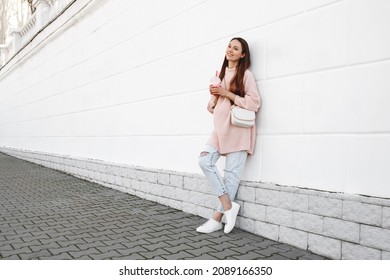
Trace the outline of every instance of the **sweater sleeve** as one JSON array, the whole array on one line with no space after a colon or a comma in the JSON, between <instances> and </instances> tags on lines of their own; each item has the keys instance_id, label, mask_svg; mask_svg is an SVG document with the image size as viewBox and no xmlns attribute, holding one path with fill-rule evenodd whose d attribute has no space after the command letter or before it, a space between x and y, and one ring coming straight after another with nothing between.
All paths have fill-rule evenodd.
<instances>
[{"instance_id":1,"label":"sweater sleeve","mask_svg":"<svg viewBox=\"0 0 390 280\"><path fill-rule=\"evenodd\" d=\"M234 101L235 105L236 105L245 109L257 112L261 105L261 101L259 93L257 87L256 82L252 73L248 70L247 70L244 77L245 95L244 97L236 96Z\"/></svg>"},{"instance_id":2,"label":"sweater sleeve","mask_svg":"<svg viewBox=\"0 0 390 280\"><path fill-rule=\"evenodd\" d=\"M218 99L216 96L211 96L211 97L208 103L207 110L211 113L213 113Z\"/></svg>"}]
</instances>

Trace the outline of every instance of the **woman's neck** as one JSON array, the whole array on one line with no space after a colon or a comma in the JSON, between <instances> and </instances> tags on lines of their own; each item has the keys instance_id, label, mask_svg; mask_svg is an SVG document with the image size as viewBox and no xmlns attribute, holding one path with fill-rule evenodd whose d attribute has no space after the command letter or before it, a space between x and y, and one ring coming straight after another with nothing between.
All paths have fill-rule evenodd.
<instances>
[{"instance_id":1,"label":"woman's neck","mask_svg":"<svg viewBox=\"0 0 390 280\"><path fill-rule=\"evenodd\" d=\"M228 64L228 68L231 69L235 69L237 67L238 63L238 62L229 61Z\"/></svg>"}]
</instances>

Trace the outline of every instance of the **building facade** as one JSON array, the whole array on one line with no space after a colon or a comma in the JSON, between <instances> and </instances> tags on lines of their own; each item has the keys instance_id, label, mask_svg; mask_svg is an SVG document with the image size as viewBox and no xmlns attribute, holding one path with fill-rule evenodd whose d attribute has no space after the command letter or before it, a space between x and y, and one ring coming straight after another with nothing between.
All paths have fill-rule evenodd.
<instances>
[{"instance_id":1,"label":"building facade","mask_svg":"<svg viewBox=\"0 0 390 280\"><path fill-rule=\"evenodd\" d=\"M249 158L238 196L241 207L238 226L245 230L335 259L390 259L390 133L390 81L387 77L390 72L390 2L385 0L251 1L194 0L148 1L54 1L43 0L34 2L37 9L30 33L18 34L13 52L3 61L0 71L0 151L198 215L208 217L217 203L197 165L197 158L212 129L212 116L206 110L209 79L221 66L226 47L231 37L240 36L249 41L253 64L252 68L262 99L262 106L258 118L255 154Z\"/></svg>"}]
</instances>

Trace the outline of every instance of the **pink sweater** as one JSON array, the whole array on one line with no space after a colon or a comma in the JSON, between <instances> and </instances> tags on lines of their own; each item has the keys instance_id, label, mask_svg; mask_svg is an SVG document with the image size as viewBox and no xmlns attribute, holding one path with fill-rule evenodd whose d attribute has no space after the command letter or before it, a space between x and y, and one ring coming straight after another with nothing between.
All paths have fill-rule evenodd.
<instances>
[{"instance_id":1,"label":"pink sweater","mask_svg":"<svg viewBox=\"0 0 390 280\"><path fill-rule=\"evenodd\" d=\"M224 155L228 153L245 150L251 155L253 155L256 135L256 125L250 128L244 128L231 125L230 116L231 104L229 99L225 97L219 97L216 106L214 107L217 97L212 96L208 105L208 109L214 116L214 130L208 142L208 144L216 148L220 154ZM261 103L260 97L255 80L251 71L250 70L246 70L244 78L245 92L245 97L236 96L234 102L237 106L253 111L257 112L260 107ZM228 88L230 83L235 73L235 69L226 68L224 80L220 85L225 89L225 83Z\"/></svg>"}]
</instances>

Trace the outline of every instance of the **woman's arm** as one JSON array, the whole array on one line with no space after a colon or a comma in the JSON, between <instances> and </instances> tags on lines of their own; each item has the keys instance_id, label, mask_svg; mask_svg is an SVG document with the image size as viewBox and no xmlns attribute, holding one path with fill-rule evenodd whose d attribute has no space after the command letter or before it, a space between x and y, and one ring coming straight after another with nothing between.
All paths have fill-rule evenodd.
<instances>
[{"instance_id":1,"label":"woman's arm","mask_svg":"<svg viewBox=\"0 0 390 280\"><path fill-rule=\"evenodd\" d=\"M219 96L225 97L233 101L235 105L253 111L257 112L261 105L261 101L260 97L255 80L252 73L248 69L245 73L244 81L245 91L245 97L241 97L221 87L216 87L210 88L210 93L214 95Z\"/></svg>"},{"instance_id":2,"label":"woman's arm","mask_svg":"<svg viewBox=\"0 0 390 280\"><path fill-rule=\"evenodd\" d=\"M211 113L213 113L218 100L218 96L212 95L208 103L207 110Z\"/></svg>"}]
</instances>

